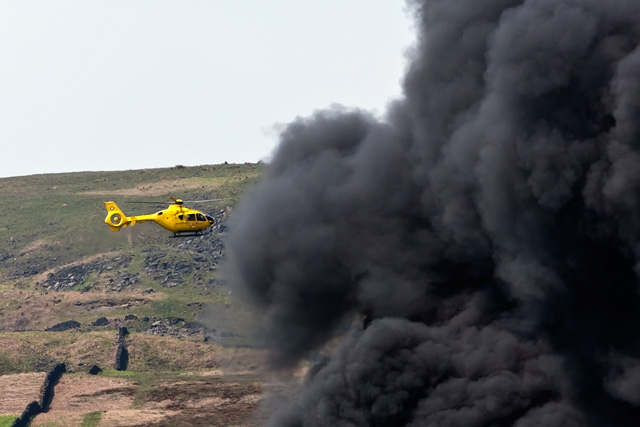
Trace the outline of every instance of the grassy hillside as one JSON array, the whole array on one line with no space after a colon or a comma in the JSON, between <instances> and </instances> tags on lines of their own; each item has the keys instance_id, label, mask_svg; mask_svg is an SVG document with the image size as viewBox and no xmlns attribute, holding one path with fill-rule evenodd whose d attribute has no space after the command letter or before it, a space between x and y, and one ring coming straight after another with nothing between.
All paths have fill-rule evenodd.
<instances>
[{"instance_id":1,"label":"grassy hillside","mask_svg":"<svg viewBox=\"0 0 640 427\"><path fill-rule=\"evenodd\" d=\"M217 266L223 256L222 223L216 225L212 234L204 236L172 238L170 232L148 222L113 234L104 222L104 201L113 200L129 215L152 213L169 204L168 196L190 200L217 199L194 207L224 220L242 193L259 179L262 169L260 164L226 164L108 172L92 172L40 175L0 179L0 196L5 212L0 217L0 342L6 350L0 359L0 374L44 369L54 359L84 365L93 363L108 364L113 355L114 332L123 325L131 332L131 365L138 371L210 368L216 364L214 351L208 351L201 346L217 345L232 349L250 346L249 333L250 313L235 301L217 275ZM54 330L57 324L74 320L79 325L63 331ZM141 201L158 203L135 204Z\"/></svg>"},{"instance_id":2,"label":"grassy hillside","mask_svg":"<svg viewBox=\"0 0 640 427\"><path fill-rule=\"evenodd\" d=\"M162 204L170 195L187 200L194 200L219 198L223 200L199 206L200 210L212 211L233 205L239 198L242 191L257 180L261 171L260 164L229 164L192 167L180 167L110 172L91 172L39 175L0 179L0 198L5 208L0 220L0 259L7 262L7 255L21 256L38 254L57 257L58 265L78 258L120 248L122 244L122 237L110 233L103 221L105 216L104 201L114 200L129 214L149 213L162 208ZM158 230L146 230L136 236L146 244L150 242L159 243L165 235ZM138 201L159 201L158 205L141 205L129 203Z\"/></svg>"}]
</instances>

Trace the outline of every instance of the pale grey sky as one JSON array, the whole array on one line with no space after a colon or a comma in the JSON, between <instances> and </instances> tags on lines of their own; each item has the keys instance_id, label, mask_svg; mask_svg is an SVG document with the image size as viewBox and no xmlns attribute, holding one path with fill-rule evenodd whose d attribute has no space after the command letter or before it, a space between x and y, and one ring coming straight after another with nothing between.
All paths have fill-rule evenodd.
<instances>
[{"instance_id":1,"label":"pale grey sky","mask_svg":"<svg viewBox=\"0 0 640 427\"><path fill-rule=\"evenodd\" d=\"M0 0L0 143L2 147L1 177L63 172L120 170L208 164L254 162L267 158L277 143L276 127L335 103L383 113L387 102L400 96L400 82L406 65L405 54L415 35L403 0L268 0L182 0L98 0Z\"/></svg>"}]
</instances>

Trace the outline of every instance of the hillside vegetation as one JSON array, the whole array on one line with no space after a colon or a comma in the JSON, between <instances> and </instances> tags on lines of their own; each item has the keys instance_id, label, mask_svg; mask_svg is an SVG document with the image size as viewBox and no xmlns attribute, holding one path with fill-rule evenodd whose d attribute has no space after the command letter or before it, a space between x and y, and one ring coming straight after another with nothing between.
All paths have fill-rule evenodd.
<instances>
[{"instance_id":1,"label":"hillside vegetation","mask_svg":"<svg viewBox=\"0 0 640 427\"><path fill-rule=\"evenodd\" d=\"M261 178L261 164L226 164L108 172L91 172L39 175L0 179L0 197L5 211L0 217L0 383L5 398L0 399L0 425L11 425L41 393L45 373L62 361L66 367L48 411L34 416L30 426L173 426L256 426L266 414L258 414L263 389L262 356L251 312L235 299L231 289L219 276L218 268L223 258L226 221L243 192ZM217 220L208 235L173 238L171 233L152 223L141 223L114 234L104 222L106 212L103 202L114 200L127 215L154 213L169 205L169 196L184 199L186 205L210 214ZM196 205L185 201L216 199Z\"/></svg>"},{"instance_id":2,"label":"hillside vegetation","mask_svg":"<svg viewBox=\"0 0 640 427\"><path fill-rule=\"evenodd\" d=\"M104 201L114 200L124 209L126 214L139 214L152 212L167 203L169 194L187 200L222 199L199 206L200 210L212 212L235 204L244 190L250 185L256 182L261 172L260 164L228 164L193 167L181 167L108 172L90 172L37 175L0 179L0 198L4 205L4 215L0 216L0 251L2 263L2 272L12 277L33 260L40 260L48 266L57 266L88 256L122 249L124 241L121 235L110 232L103 222L105 216ZM167 234L161 230L147 229L134 232L136 239L130 239L126 242L135 247L162 243ZM140 201L158 201L157 205L131 204Z\"/></svg>"},{"instance_id":3,"label":"hillside vegetation","mask_svg":"<svg viewBox=\"0 0 640 427\"><path fill-rule=\"evenodd\" d=\"M124 325L131 334L127 337L131 349L130 368L136 371L210 369L219 365L232 350L253 347L250 337L251 315L236 301L218 275L217 267L224 254L222 239L225 220L244 191L258 180L262 171L261 164L226 164L108 172L89 172L39 175L0 179L0 196L5 208L0 218L0 344L6 350L0 356L0 375L47 369L54 360L63 361L76 370L94 364L113 365L115 332ZM104 201L115 200L127 215L151 214L167 205L169 196L190 200L220 199L192 206L215 216L218 221L209 235L177 238L155 224L145 223L114 233L104 224Z\"/></svg>"}]
</instances>

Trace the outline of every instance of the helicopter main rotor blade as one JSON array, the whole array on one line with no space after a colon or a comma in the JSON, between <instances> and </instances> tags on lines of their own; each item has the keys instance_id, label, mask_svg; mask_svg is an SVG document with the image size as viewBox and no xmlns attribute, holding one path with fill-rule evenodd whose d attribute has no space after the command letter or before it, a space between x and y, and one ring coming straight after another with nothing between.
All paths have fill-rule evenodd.
<instances>
[{"instance_id":1,"label":"helicopter main rotor blade","mask_svg":"<svg viewBox=\"0 0 640 427\"><path fill-rule=\"evenodd\" d=\"M186 200L178 199L171 197L169 199L175 203L179 200L183 203L198 203L218 201L229 199L227 198L205 199L201 200ZM147 204L166 205L168 201L126 201L123 203L132 204Z\"/></svg>"},{"instance_id":2,"label":"helicopter main rotor blade","mask_svg":"<svg viewBox=\"0 0 640 427\"><path fill-rule=\"evenodd\" d=\"M166 205L168 203L165 201L127 201L122 203L133 204L162 204Z\"/></svg>"}]
</instances>

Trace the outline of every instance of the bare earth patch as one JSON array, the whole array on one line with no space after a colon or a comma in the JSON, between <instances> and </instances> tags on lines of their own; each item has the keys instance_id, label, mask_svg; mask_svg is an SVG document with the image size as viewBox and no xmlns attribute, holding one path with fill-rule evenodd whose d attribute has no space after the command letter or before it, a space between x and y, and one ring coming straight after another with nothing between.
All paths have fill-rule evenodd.
<instances>
[{"instance_id":1,"label":"bare earth patch","mask_svg":"<svg viewBox=\"0 0 640 427\"><path fill-rule=\"evenodd\" d=\"M143 409L125 409L127 410L111 411L103 414L100 425L109 426L134 426L141 423L152 424L156 422L161 421L167 417L177 413L177 411L159 411Z\"/></svg>"},{"instance_id":2,"label":"bare earth patch","mask_svg":"<svg viewBox=\"0 0 640 427\"><path fill-rule=\"evenodd\" d=\"M43 383L46 373L42 372L36 373L27 373L7 375L0 376L0 389L2 392L2 398L0 398L0 415L8 415L21 414L27 405L34 400L39 400L40 394L40 389Z\"/></svg>"},{"instance_id":3,"label":"bare earth patch","mask_svg":"<svg viewBox=\"0 0 640 427\"><path fill-rule=\"evenodd\" d=\"M137 423L135 427L170 427L187 427L202 426L211 427L224 426L253 427L261 424L256 416L262 399L262 384L257 376L247 375L217 376L207 375L205 376L193 377L188 380L178 379L174 380L160 381L145 395L146 403L141 407L164 411L176 411L171 415L157 423L149 424Z\"/></svg>"},{"instance_id":4,"label":"bare earth patch","mask_svg":"<svg viewBox=\"0 0 640 427\"><path fill-rule=\"evenodd\" d=\"M134 423L157 421L166 415L155 411L131 410L136 386L133 382L125 379L80 374L74 375L65 374L55 388L54 398L49 411L36 417L32 423L31 427L56 425L65 426L80 426L84 414L99 411L103 412L101 425L117 425L126 426ZM108 423L104 422L107 418L112 421ZM128 417L123 417L123 412L127 413Z\"/></svg>"},{"instance_id":5,"label":"bare earth patch","mask_svg":"<svg viewBox=\"0 0 640 427\"><path fill-rule=\"evenodd\" d=\"M50 243L50 242L44 239L38 239L28 244L23 248L22 253L27 254L34 251L39 248L44 246Z\"/></svg>"},{"instance_id":6,"label":"bare earth patch","mask_svg":"<svg viewBox=\"0 0 640 427\"><path fill-rule=\"evenodd\" d=\"M93 412L102 412L100 426L157 426L185 427L202 426L225 426L252 427L257 425L253 415L261 401L261 386L256 377L240 378L236 376L230 381L223 377L209 374L203 376L193 375L188 378L159 380L150 385L142 386L134 380L82 374L65 374L56 387L53 401L48 412L37 416L32 422L31 427L44 427L61 426L70 427L81 426L84 415ZM11 410L7 413L20 413L33 398L27 398L27 402L20 402L19 411ZM43 380L41 376L37 380Z\"/></svg>"}]
</instances>

